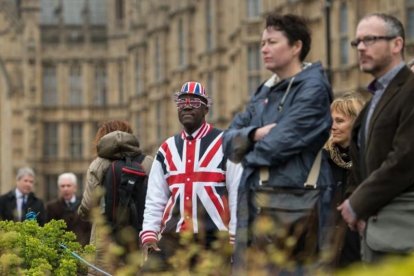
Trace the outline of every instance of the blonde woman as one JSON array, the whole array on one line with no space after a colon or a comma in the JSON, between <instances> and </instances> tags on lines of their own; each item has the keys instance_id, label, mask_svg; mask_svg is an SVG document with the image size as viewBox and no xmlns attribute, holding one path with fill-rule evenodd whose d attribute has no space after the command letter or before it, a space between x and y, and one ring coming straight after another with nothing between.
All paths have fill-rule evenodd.
<instances>
[{"instance_id":1,"label":"blonde woman","mask_svg":"<svg viewBox=\"0 0 414 276\"><path fill-rule=\"evenodd\" d=\"M325 147L328 156L333 178L336 184L336 189L334 199L335 204L334 208L342 202L351 194L353 187L347 187L347 181L348 175L352 165L349 154L349 148L351 136L351 132L354 121L364 105L364 103L360 97L356 95L347 95L334 100L331 106L331 111L333 122L331 129L331 135ZM340 267L344 267L354 262L360 261L360 245L358 233L350 230L342 219L338 212L335 210L335 231L333 234L333 252L331 265L336 268Z\"/></svg>"}]
</instances>

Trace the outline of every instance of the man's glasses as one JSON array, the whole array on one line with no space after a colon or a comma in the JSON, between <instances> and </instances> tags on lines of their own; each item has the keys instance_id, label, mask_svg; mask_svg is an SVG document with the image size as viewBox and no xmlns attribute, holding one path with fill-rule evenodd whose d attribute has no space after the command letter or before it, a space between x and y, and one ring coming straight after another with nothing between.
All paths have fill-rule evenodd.
<instances>
[{"instance_id":1,"label":"man's glasses","mask_svg":"<svg viewBox=\"0 0 414 276\"><path fill-rule=\"evenodd\" d=\"M369 46L372 45L379 40L391 40L397 37L395 36L364 36L366 37L356 39L351 41L350 43L353 48L357 48L360 42L362 42L365 46Z\"/></svg>"},{"instance_id":2,"label":"man's glasses","mask_svg":"<svg viewBox=\"0 0 414 276\"><path fill-rule=\"evenodd\" d=\"M186 98L184 99L177 99L176 101L176 105L179 110L181 110L185 108L187 106L191 107L196 109L201 107L201 105L207 106L206 105L206 103L199 99L194 99Z\"/></svg>"}]
</instances>

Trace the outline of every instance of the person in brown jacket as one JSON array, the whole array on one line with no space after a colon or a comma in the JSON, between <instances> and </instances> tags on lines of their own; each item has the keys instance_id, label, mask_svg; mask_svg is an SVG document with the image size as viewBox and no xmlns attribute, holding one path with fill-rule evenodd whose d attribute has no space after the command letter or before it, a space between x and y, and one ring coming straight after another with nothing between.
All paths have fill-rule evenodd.
<instances>
[{"instance_id":1,"label":"person in brown jacket","mask_svg":"<svg viewBox=\"0 0 414 276\"><path fill-rule=\"evenodd\" d=\"M80 217L87 220L91 215L92 209L99 209L100 213L104 214L104 204L102 188L103 179L107 170L110 166L113 160L117 160L128 155L132 157L141 154L138 139L134 136L130 125L126 122L118 120L114 120L103 123L98 130L95 137L95 141L97 152L97 157L93 160L88 169L86 179L86 186L83 194L83 198L78 210ZM107 229L99 218L93 221L90 241L96 248L95 265L100 268L112 274L116 269L110 261L104 258L108 250L111 241L108 235ZM145 157L141 164L148 176L152 163L153 159L150 155Z\"/></svg>"},{"instance_id":2,"label":"person in brown jacket","mask_svg":"<svg viewBox=\"0 0 414 276\"><path fill-rule=\"evenodd\" d=\"M353 164L349 180L351 185L358 186L351 196L342 203L338 208L344 219L351 229L358 229L363 236L361 247L363 260L367 262L375 262L390 254L399 254L403 255L414 251L414 240L412 235L414 227L414 173L413 169L414 157L414 73L404 64L403 57L405 40L404 27L398 19L388 14L374 13L361 18L356 30L356 39L350 43L358 52L360 70L371 75L375 78L368 87L374 94L371 100L361 112L354 123L350 146L351 157Z\"/></svg>"},{"instance_id":3,"label":"person in brown jacket","mask_svg":"<svg viewBox=\"0 0 414 276\"><path fill-rule=\"evenodd\" d=\"M90 222L84 221L79 218L77 211L81 201L80 197L76 196L77 188L77 178L75 174L70 172L62 173L58 178L58 184L59 196L58 198L48 202L46 206L47 218L47 222L53 219L58 220L63 219L67 225L67 230L74 232L76 234L77 240L83 246L89 243L90 238L91 226Z\"/></svg>"}]
</instances>

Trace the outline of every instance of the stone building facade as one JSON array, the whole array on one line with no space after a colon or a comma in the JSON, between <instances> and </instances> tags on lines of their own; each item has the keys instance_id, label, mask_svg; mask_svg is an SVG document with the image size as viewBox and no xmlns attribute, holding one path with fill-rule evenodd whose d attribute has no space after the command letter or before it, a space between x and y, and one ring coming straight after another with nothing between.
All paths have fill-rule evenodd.
<instances>
[{"instance_id":1,"label":"stone building facade","mask_svg":"<svg viewBox=\"0 0 414 276\"><path fill-rule=\"evenodd\" d=\"M207 119L217 127L226 128L236 112L241 111L256 87L270 75L262 66L260 54L260 41L263 28L263 14L273 9L286 13L293 13L307 16L312 30L313 45L308 61L320 60L327 68L336 94L352 91L362 91L371 77L358 71L356 51L349 46L359 18L370 12L380 11L394 14L405 24L407 33L406 59L414 56L414 0L149 0L0 0L0 192L4 193L13 187L15 172L19 167L29 165L37 172L37 193L46 200L56 196L56 176L65 171L73 171L79 176L82 184L89 164L94 156L93 138L100 122L111 119L125 119L131 123L144 151L154 154L161 141L180 129L172 96L186 80L198 80L204 84L214 103Z\"/></svg>"}]
</instances>

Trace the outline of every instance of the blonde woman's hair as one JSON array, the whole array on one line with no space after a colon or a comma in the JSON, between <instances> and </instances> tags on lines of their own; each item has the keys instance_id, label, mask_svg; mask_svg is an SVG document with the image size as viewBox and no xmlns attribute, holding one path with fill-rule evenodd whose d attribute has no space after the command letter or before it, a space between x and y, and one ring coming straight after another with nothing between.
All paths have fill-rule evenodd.
<instances>
[{"instance_id":1,"label":"blonde woman's hair","mask_svg":"<svg viewBox=\"0 0 414 276\"><path fill-rule=\"evenodd\" d=\"M359 113L362 109L364 105L364 101L359 96L351 94L349 94L338 98L333 101L331 105L331 111L336 111L346 116L351 118L353 121L357 117Z\"/></svg>"},{"instance_id":2,"label":"blonde woman's hair","mask_svg":"<svg viewBox=\"0 0 414 276\"><path fill-rule=\"evenodd\" d=\"M361 97L355 94L349 94L342 96L334 100L331 105L331 112L335 111L344 115L351 118L353 122L354 121L364 106L365 102L363 101ZM333 145L331 137L330 137L325 146L325 148L329 150Z\"/></svg>"}]
</instances>

